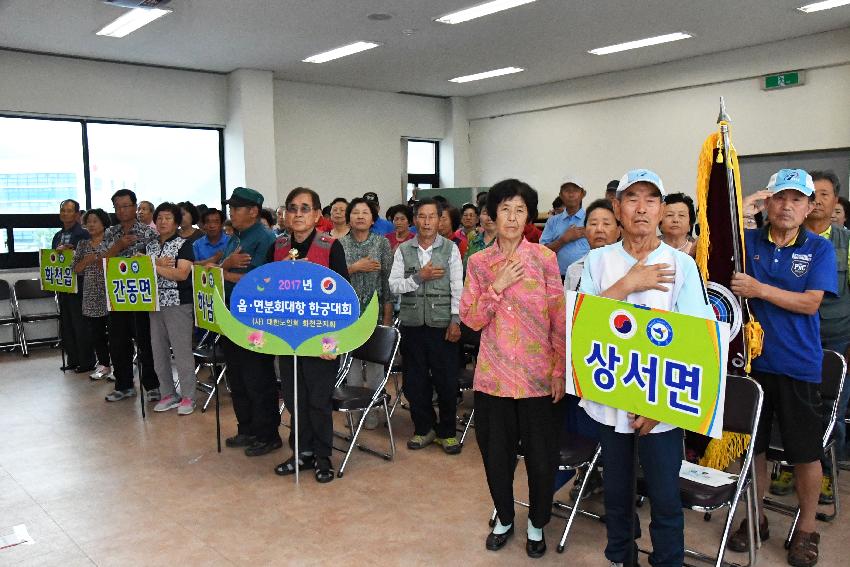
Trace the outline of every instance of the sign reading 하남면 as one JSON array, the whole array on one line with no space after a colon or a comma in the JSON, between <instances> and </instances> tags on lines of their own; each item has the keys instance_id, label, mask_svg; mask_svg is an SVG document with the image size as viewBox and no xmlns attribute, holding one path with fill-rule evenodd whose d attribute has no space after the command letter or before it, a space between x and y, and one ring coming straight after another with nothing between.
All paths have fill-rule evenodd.
<instances>
[{"instance_id":1,"label":"sign reading \ud558\ub0a8\uba74","mask_svg":"<svg viewBox=\"0 0 850 567\"><path fill-rule=\"evenodd\" d=\"M41 249L39 254L40 266L40 277L41 289L45 291L51 291L63 293L77 293L77 275L73 270L73 258L74 254L73 250L63 250Z\"/></svg>"},{"instance_id":2,"label":"sign reading \ud558\ub0a8\uba74","mask_svg":"<svg viewBox=\"0 0 850 567\"><path fill-rule=\"evenodd\" d=\"M219 267L211 266L194 265L192 270L193 286L193 301L196 326L217 333L222 333L215 319L213 303L214 290L223 296L224 290L223 270Z\"/></svg>"},{"instance_id":3,"label":"sign reading \ud558\ub0a8\uba74","mask_svg":"<svg viewBox=\"0 0 850 567\"><path fill-rule=\"evenodd\" d=\"M109 311L159 311L159 306L156 273L152 258L148 256L136 256L131 258L117 257L104 259L104 274Z\"/></svg>"},{"instance_id":4,"label":"sign reading \ud558\ub0a8\uba74","mask_svg":"<svg viewBox=\"0 0 850 567\"><path fill-rule=\"evenodd\" d=\"M219 292L214 293L214 314L222 333L236 344L250 350L268 354L313 356L341 354L355 349L367 341L377 323L378 303L375 294L362 315L355 291L346 279L327 267L307 261L288 260L265 264L245 274L235 286L231 294L229 312Z\"/></svg>"},{"instance_id":5,"label":"sign reading \ud558\ub0a8\uba74","mask_svg":"<svg viewBox=\"0 0 850 567\"><path fill-rule=\"evenodd\" d=\"M649 308L600 297L572 292L567 292L567 392L583 398L716 438L722 434L726 360L728 353L729 325L717 321Z\"/></svg>"}]
</instances>

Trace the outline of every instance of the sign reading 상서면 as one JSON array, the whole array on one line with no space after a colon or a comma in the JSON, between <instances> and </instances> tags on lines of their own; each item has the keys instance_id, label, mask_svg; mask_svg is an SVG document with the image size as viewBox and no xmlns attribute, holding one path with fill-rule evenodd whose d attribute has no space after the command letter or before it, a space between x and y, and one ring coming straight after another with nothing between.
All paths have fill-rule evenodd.
<instances>
[{"instance_id":1,"label":"sign reading \uc0c1\uc11c\uba74","mask_svg":"<svg viewBox=\"0 0 850 567\"><path fill-rule=\"evenodd\" d=\"M707 319L654 309L591 295L569 292L567 296L567 372L566 391L582 398L716 438L722 435L726 361L728 354L729 324Z\"/></svg>"}]
</instances>

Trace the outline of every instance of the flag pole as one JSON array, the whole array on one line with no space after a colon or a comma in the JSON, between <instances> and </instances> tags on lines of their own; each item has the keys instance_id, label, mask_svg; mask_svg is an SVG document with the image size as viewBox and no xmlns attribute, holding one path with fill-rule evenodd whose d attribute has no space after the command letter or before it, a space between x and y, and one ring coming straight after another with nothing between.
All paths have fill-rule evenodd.
<instances>
[{"instance_id":1,"label":"flag pole","mask_svg":"<svg viewBox=\"0 0 850 567\"><path fill-rule=\"evenodd\" d=\"M728 196L731 218L733 255L734 271L740 274L743 270L743 261L738 231L739 227L738 222L739 216L737 192L740 188L736 187L733 167L731 163L731 146L729 130L730 118L727 113L724 97L720 96L720 112L718 118L722 140L722 150L727 180ZM743 303L739 295L738 296L739 303Z\"/></svg>"}]
</instances>

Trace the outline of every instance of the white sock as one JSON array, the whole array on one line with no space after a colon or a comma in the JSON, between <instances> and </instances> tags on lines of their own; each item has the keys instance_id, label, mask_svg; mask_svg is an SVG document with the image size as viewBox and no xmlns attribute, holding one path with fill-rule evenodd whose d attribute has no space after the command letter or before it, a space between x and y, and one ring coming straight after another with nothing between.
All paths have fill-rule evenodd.
<instances>
[{"instance_id":1,"label":"white sock","mask_svg":"<svg viewBox=\"0 0 850 567\"><path fill-rule=\"evenodd\" d=\"M509 531L513 523L506 525L502 525L501 521L497 518L496 524L494 527L492 533L499 535L503 534Z\"/></svg>"},{"instance_id":2,"label":"white sock","mask_svg":"<svg viewBox=\"0 0 850 567\"><path fill-rule=\"evenodd\" d=\"M537 528L533 526L532 521L528 518L527 531L527 536L529 540L536 541L541 541L543 538L543 532L542 528Z\"/></svg>"}]
</instances>

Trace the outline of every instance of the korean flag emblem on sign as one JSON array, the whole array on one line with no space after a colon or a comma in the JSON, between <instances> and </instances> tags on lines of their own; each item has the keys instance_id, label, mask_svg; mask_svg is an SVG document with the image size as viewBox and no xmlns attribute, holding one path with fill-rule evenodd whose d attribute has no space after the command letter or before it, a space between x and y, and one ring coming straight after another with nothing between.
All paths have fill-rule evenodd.
<instances>
[{"instance_id":1,"label":"korean flag emblem on sign","mask_svg":"<svg viewBox=\"0 0 850 567\"><path fill-rule=\"evenodd\" d=\"M812 256L811 254L798 254L792 254L791 265L791 270L794 275L798 277L802 277L808 272Z\"/></svg>"}]
</instances>

